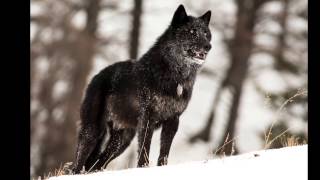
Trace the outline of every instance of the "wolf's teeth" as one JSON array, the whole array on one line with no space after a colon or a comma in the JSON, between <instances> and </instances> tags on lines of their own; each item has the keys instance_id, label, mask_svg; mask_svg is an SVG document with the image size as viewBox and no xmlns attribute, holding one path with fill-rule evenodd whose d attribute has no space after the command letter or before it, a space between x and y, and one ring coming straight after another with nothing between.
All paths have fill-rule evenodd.
<instances>
[{"instance_id":1,"label":"wolf's teeth","mask_svg":"<svg viewBox=\"0 0 320 180\"><path fill-rule=\"evenodd\" d=\"M188 61L192 63L195 63L200 65L204 63L204 60L198 58L192 57L186 59L188 60Z\"/></svg>"}]
</instances>

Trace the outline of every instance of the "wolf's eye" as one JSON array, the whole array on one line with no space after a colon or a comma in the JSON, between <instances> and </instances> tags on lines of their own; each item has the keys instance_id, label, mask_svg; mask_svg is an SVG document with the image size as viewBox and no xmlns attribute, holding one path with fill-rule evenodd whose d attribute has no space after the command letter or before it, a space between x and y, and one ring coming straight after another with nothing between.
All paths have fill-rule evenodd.
<instances>
[{"instance_id":1,"label":"wolf's eye","mask_svg":"<svg viewBox=\"0 0 320 180\"><path fill-rule=\"evenodd\" d=\"M207 36L207 33L204 33L205 36Z\"/></svg>"},{"instance_id":2,"label":"wolf's eye","mask_svg":"<svg viewBox=\"0 0 320 180\"><path fill-rule=\"evenodd\" d=\"M195 29L191 29L190 32L192 34L193 34L197 31Z\"/></svg>"}]
</instances>

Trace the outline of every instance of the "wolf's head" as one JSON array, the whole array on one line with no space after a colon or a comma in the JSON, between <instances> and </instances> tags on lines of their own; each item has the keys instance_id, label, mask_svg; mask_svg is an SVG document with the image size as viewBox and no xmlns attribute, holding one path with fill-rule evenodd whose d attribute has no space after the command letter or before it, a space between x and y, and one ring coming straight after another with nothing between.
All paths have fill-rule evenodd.
<instances>
[{"instance_id":1,"label":"wolf's head","mask_svg":"<svg viewBox=\"0 0 320 180\"><path fill-rule=\"evenodd\" d=\"M210 45L211 37L211 33L209 29L209 24L211 15L211 11L207 11L206 13L199 17L188 16L183 5L180 5L175 12L170 25L166 33L167 35L166 39L168 43L166 49L169 56L175 56L179 64L191 64L199 66L204 62L208 53L211 48L211 43Z\"/></svg>"}]
</instances>

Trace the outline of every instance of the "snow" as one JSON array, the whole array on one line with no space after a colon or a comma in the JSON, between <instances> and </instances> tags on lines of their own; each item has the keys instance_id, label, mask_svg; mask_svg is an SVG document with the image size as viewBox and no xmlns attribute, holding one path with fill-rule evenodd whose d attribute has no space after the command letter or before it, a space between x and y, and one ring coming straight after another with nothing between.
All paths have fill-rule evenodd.
<instances>
[{"instance_id":1,"label":"snow","mask_svg":"<svg viewBox=\"0 0 320 180\"><path fill-rule=\"evenodd\" d=\"M159 167L137 168L115 171L106 171L88 174L86 175L67 175L49 178L49 180L68 180L75 179L84 180L88 179L92 180L109 179L115 179L119 180L123 179L138 180L150 179L154 180L163 179L217 179L232 180L236 179L257 180L255 179L264 180L276 180L278 179L303 180L308 178L307 173L307 145L301 145L303 146L284 147L286 148L256 151L236 156L226 157L213 159L202 161L197 161L176 165L171 165Z\"/></svg>"}]
</instances>

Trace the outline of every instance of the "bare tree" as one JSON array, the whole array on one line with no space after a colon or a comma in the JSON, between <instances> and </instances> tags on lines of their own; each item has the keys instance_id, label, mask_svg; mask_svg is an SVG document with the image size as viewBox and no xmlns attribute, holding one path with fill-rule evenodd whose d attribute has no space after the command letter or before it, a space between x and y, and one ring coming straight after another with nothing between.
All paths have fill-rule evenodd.
<instances>
[{"instance_id":1,"label":"bare tree","mask_svg":"<svg viewBox=\"0 0 320 180\"><path fill-rule=\"evenodd\" d=\"M238 152L237 147L234 147L232 142L234 138L235 133L236 121L238 116L238 112L240 100L242 92L242 87L248 71L248 61L250 57L253 48L254 28L256 22L257 16L258 9L269 0L237 0L236 3L238 8L237 13L237 20L235 26L235 30L234 35L232 39L226 41L228 49L230 53L231 59L231 64L221 85L217 91L216 98L213 103L213 107L211 111L207 122L204 128L197 134L190 138L190 141L193 142L198 139L209 141L209 137L214 118L214 117L221 92L226 89L230 89L233 95L228 119L227 120L227 125L226 129L223 134L223 137L219 144L220 149L217 153L224 153L227 155Z\"/></svg>"},{"instance_id":2,"label":"bare tree","mask_svg":"<svg viewBox=\"0 0 320 180\"><path fill-rule=\"evenodd\" d=\"M248 73L248 60L251 54L262 52L267 53L274 57L275 61L274 65L274 69L280 72L284 72L283 75L290 73L298 76L302 76L306 75L306 56L307 46L304 47L300 45L295 46L296 43L288 44L288 38L293 39L300 44L303 42L307 42L307 32L304 31L299 33L294 32L290 32L287 26L289 13L289 7L292 2L288 0L280 1L283 8L280 14L273 17L273 20L277 21L282 28L281 33L276 37L278 41L277 45L272 49L254 43L253 39L257 32L254 32L254 26L258 23L263 22L263 16L260 11L262 6L269 0L264 0L254 1L247 0L243 1L236 1L238 9L237 14L237 18L234 35L232 39L225 38L225 43L226 43L231 56L231 65L226 74L226 75L216 93L216 97L213 102L213 106L206 124L201 131L190 138L190 142L201 140L208 142L210 139L210 132L214 121L214 117L221 92L227 88L231 88L233 93L233 97L227 123L227 127L221 140L219 147L223 147L218 151L227 153L225 154L237 153L237 149L236 146L233 152L233 142L237 116L237 112L239 108L239 104L243 83ZM259 83L254 81L254 83L258 91L264 94L268 94L274 104L273 108L279 108L279 98L289 99L294 93L297 93L297 89L308 86L305 82L299 87L293 86L288 88L285 93L273 93L267 92L260 87ZM295 100L296 104L301 104L304 108L307 107L307 98L303 96ZM305 18L307 22L307 8L302 8L302 10L296 14L290 16L297 16ZM290 103L288 106L288 113L294 114L294 112L290 110ZM305 113L302 118L307 120L307 114ZM274 36L274 33L268 32L270 36ZM291 57L288 57L288 53L290 53ZM301 2L303 1L296 0L296 2ZM221 29L222 33L225 29Z\"/></svg>"}]
</instances>

